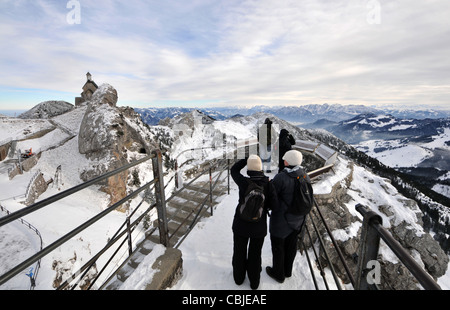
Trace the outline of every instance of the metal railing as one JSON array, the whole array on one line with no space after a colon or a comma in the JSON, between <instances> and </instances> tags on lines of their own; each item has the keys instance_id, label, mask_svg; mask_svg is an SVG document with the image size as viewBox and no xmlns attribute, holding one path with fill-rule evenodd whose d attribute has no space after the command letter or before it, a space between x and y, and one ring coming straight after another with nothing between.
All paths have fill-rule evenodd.
<instances>
[{"instance_id":1,"label":"metal railing","mask_svg":"<svg viewBox=\"0 0 450 310\"><path fill-rule=\"evenodd\" d=\"M358 258L357 279L356 289L362 290L373 289L378 289L377 283L371 283L368 279L368 272L372 270L368 268L368 262L377 260L380 241L380 237L411 273L426 290L442 290L436 282L411 256L398 241L394 239L392 235L382 226L382 217L359 203L355 208L363 217L363 226L360 244L361 244Z\"/></svg>"},{"instance_id":2,"label":"metal railing","mask_svg":"<svg viewBox=\"0 0 450 310\"><path fill-rule=\"evenodd\" d=\"M173 198L179 193L192 184L201 177L207 174L209 175L209 182L208 194L197 205L191 212L187 214L184 221L181 222L179 226L172 234L169 238L172 238L182 226L188 224L188 228L182 237L178 240L174 246L177 249L189 234L196 223L200 221L203 216L202 211L206 208L204 207L209 207L210 215L213 215L213 208L212 204L213 200L213 193L219 183L219 181L224 171L227 170L227 191L229 194L230 186L230 175L229 171L230 167L230 161L228 158L225 165L222 160L213 163L214 160L208 163L209 164L209 168L197 176L188 183L181 188L176 190L174 193L167 201L168 202ZM213 178L213 171L217 171L217 175ZM193 215L194 217L189 223L188 219Z\"/></svg>"},{"instance_id":3,"label":"metal railing","mask_svg":"<svg viewBox=\"0 0 450 310\"><path fill-rule=\"evenodd\" d=\"M36 279L39 273L41 263L39 259L36 263L35 267L34 272L30 271L28 275L30 279L30 290L34 289L36 285ZM42 237L38 229L28 222L22 219L17 220L26 227L31 230L38 236L40 243L40 250L44 249L43 248L43 242ZM0 210L4 212L8 215L12 213L0 204Z\"/></svg>"},{"instance_id":4,"label":"metal railing","mask_svg":"<svg viewBox=\"0 0 450 310\"><path fill-rule=\"evenodd\" d=\"M156 202L156 206L158 213L158 218L161 244L168 245L167 224L165 209L165 204L164 183L162 169L162 155L160 150L153 150L151 154L141 159L123 166L113 171L107 173L48 198L10 214L4 217L0 218L0 227L1 227L21 218L82 190L147 161L152 159L154 179L104 210L84 223L35 254L19 264L4 274L0 276L0 285L5 283L18 274L80 233L125 203L134 198L140 193L147 189L154 184ZM110 241L107 246L108 248L120 239L124 234L129 232L131 228L137 225L129 225L129 227ZM148 212L155 206L152 206L146 211Z\"/></svg>"},{"instance_id":5,"label":"metal railing","mask_svg":"<svg viewBox=\"0 0 450 310\"><path fill-rule=\"evenodd\" d=\"M147 161L152 159L153 169L153 180L144 185L73 230L4 274L0 276L0 286L6 282L99 220L145 190L149 190L153 186L156 202L131 223L131 217L137 209L130 215L107 244L82 267L57 288L64 289L68 287L72 280L77 278L81 280L102 255L125 236L120 245L89 286L91 288L121 247L128 241L129 247L129 256L133 252L131 245L131 234L142 220L153 208L157 208L160 243L169 247L171 237L177 232L169 236L168 221L166 211L166 205L173 197L206 173L209 173L209 193L192 213L194 217L187 232L174 246L178 247L201 217L201 212L209 202L210 210L212 214L212 192L218 183L223 172L228 169L228 187L229 179L230 160L223 158L215 163L209 162L209 168L180 189L176 189L171 197L166 200L162 166L162 153L158 150L153 150L152 154L129 164L79 185L1 218L0 219L0 227L6 225L27 215L37 211L64 198ZM380 238L384 240L387 244L417 279L425 289L440 289L439 285L422 269L406 251L381 225L382 221L380 216L360 204L356 208L363 216L363 228L361 237L356 279L350 270L316 201L314 209L305 219L311 225L304 225L303 234L307 234L326 288L330 289L325 276L325 269L314 246L312 235L314 231L327 262L337 288L342 289L341 281L330 259L329 249L331 248L335 250L348 278L355 289L369 289L377 287L368 283L367 277L368 270L366 266L369 261L377 259ZM315 286L318 290L318 285L309 255L302 237L300 241L306 253L306 257L311 271L311 276ZM324 238L318 227L319 221L325 229L332 243L331 247L325 245ZM212 172L213 167L220 167L217 178L213 183ZM243 151L248 156L250 145L246 144ZM236 155L240 152L237 148Z\"/></svg>"},{"instance_id":6,"label":"metal railing","mask_svg":"<svg viewBox=\"0 0 450 310\"><path fill-rule=\"evenodd\" d=\"M314 207L310 213L306 216L299 239L302 249L304 250L315 288L319 291L319 287L311 259L308 254L308 250L305 244L305 237L308 236L309 243L314 255L316 264L319 269L323 282L328 291L330 288L325 273L325 266L321 263L320 252L318 253L314 247L313 236L313 232L314 232L324 255L328 266L330 270L335 284L338 290L342 290L341 280L338 276L333 264L331 261L329 251L334 249L340 261L344 268L346 274L353 286L355 286L355 280L333 235L316 201L314 199ZM333 246L327 249L322 234L319 230L319 222L322 224L326 231L328 237L331 241ZM308 221L312 225L307 225ZM308 226L312 227L312 232L311 230Z\"/></svg>"},{"instance_id":7,"label":"metal railing","mask_svg":"<svg viewBox=\"0 0 450 310\"><path fill-rule=\"evenodd\" d=\"M311 274L312 280L316 289L320 289L315 273L312 261L306 247L305 242L307 236L314 256L316 265L319 270L326 289L331 289L326 278L324 262L329 268L336 286L338 290L342 290L341 281L330 258L330 249L336 251L338 257L353 288L357 290L379 290L379 284L372 278L370 273L375 271L375 264L372 263L378 260L380 237L423 287L425 290L440 290L441 288L433 278L419 265L399 242L382 226L382 217L361 204L356 205L356 210L363 215L363 223L359 251L356 264L356 275L354 276L351 271L323 216L319 206L315 203L315 208L308 214L307 219L311 225L304 225L302 235L299 239L301 245L306 255ZM324 240L324 235L321 234L318 227L319 221L325 228L328 236L332 243L332 247L326 247ZM316 250L313 244L313 235L314 231L320 247L325 257L323 261L320 254Z\"/></svg>"}]
</instances>

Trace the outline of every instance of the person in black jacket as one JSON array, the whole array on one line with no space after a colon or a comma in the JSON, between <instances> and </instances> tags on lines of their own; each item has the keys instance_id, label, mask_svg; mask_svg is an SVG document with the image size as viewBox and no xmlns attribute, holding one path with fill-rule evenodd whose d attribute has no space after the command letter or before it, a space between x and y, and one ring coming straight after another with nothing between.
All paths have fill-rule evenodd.
<instances>
[{"instance_id":1,"label":"person in black jacket","mask_svg":"<svg viewBox=\"0 0 450 310\"><path fill-rule=\"evenodd\" d=\"M232 226L233 234L233 255L232 259L233 275L236 284L241 285L244 281L247 272L250 283L251 289L257 289L260 282L260 275L262 267L261 253L265 236L267 235L267 213L269 209L273 210L277 208L278 201L276 195L273 185L269 182L269 178L265 176L262 170L262 160L256 155L250 155L248 160L243 159L234 164L231 170L231 176L239 188L239 202L234 217ZM257 222L248 222L241 219L239 212L239 207L244 201L249 180L263 186L265 198L265 210L261 219ZM240 171L247 165L247 173L249 177L243 176Z\"/></svg>"},{"instance_id":2,"label":"person in black jacket","mask_svg":"<svg viewBox=\"0 0 450 310\"><path fill-rule=\"evenodd\" d=\"M294 187L297 176L303 176L303 168L300 167L304 156L298 151L292 150L287 152L282 159L285 161L286 168L280 173L276 175L272 181L277 193L279 207L272 211L270 219L270 233L273 259L272 263L272 267L266 267L267 274L278 282L283 283L286 277L290 277L292 274L293 263L297 252L297 242L298 236L302 228L304 222L305 216L301 215L295 215L288 212L288 204L293 203Z\"/></svg>"},{"instance_id":3,"label":"person in black jacket","mask_svg":"<svg viewBox=\"0 0 450 310\"><path fill-rule=\"evenodd\" d=\"M292 150L292 145L295 145L295 141L294 137L290 134L288 130L284 129L283 128L280 132L279 139L279 168L278 172L280 173L285 167L283 157L285 153L291 150Z\"/></svg>"},{"instance_id":4,"label":"person in black jacket","mask_svg":"<svg viewBox=\"0 0 450 310\"><path fill-rule=\"evenodd\" d=\"M263 167L266 173L271 173L272 150L273 146L276 142L277 136L275 129L272 125L274 123L268 118L266 118L264 123L259 128L257 132L257 137L259 144L259 155L263 163Z\"/></svg>"}]
</instances>

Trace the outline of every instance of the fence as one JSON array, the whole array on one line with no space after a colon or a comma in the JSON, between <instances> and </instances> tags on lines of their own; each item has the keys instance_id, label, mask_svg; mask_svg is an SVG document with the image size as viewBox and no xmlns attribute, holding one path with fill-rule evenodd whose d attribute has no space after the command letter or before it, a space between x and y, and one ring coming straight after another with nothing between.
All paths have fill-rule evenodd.
<instances>
[{"instance_id":1,"label":"fence","mask_svg":"<svg viewBox=\"0 0 450 310\"><path fill-rule=\"evenodd\" d=\"M66 197L109 178L149 160L152 160L153 168L153 180L123 198L62 237L19 264L4 274L0 276L0 286L57 248L119 207L153 185L155 190L156 204L152 205L147 211L148 212L156 206L158 213L158 218L160 234L160 242L164 245L168 244L167 227L167 222L165 216L165 207L164 184L162 170L162 155L160 150L154 150L152 154L122 167L62 192L32 205L10 214L4 217L0 218L0 227L4 226L29 214L37 211ZM134 226L130 225L127 229L120 233L107 244L108 249L121 238L120 237L129 232Z\"/></svg>"}]
</instances>

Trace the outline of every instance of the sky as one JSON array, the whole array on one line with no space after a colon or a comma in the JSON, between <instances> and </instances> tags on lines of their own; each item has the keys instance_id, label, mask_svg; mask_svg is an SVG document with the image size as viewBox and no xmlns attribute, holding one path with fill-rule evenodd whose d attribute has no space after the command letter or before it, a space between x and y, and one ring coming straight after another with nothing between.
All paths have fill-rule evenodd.
<instances>
[{"instance_id":1,"label":"sky","mask_svg":"<svg viewBox=\"0 0 450 310\"><path fill-rule=\"evenodd\" d=\"M361 104L370 106L450 108L450 2L446 0L413 1L407 0L148 0L95 0L0 0L0 109L28 109L45 100L64 100L72 103L81 92L89 70L98 85L108 83L117 89L119 97L118 105L136 107L164 107L173 106L196 107L229 106L329 104Z\"/></svg>"}]
</instances>

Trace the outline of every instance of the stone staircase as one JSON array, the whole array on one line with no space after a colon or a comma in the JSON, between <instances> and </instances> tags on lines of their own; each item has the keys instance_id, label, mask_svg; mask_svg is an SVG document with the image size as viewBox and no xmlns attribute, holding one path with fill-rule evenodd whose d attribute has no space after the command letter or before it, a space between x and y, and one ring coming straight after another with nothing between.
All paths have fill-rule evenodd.
<instances>
[{"instance_id":1,"label":"stone staircase","mask_svg":"<svg viewBox=\"0 0 450 310\"><path fill-rule=\"evenodd\" d=\"M176 246L178 242L182 242L182 239L202 217L207 217L211 216L209 192L210 188L209 182L198 182L198 183L187 186L173 197L166 204L166 213L168 222L169 240L170 248ZM119 288L134 271L148 254L150 254L155 245L160 243L159 231L157 228L154 233L148 236L138 245L134 251L116 272L101 289L112 290ZM149 289L164 289L168 281L167 278L172 277L178 272L176 268L181 268L181 253L179 253L179 260L172 258L178 254L172 252L179 250L166 248L166 253L170 252L168 261L172 261L174 263L166 263L167 267L162 276L157 276L153 277L153 281L148 285ZM223 195L227 194L227 189L226 185L218 184L213 191L212 200L213 209L218 203L218 198ZM193 222L198 213L197 221ZM173 268L175 270L166 270Z\"/></svg>"}]
</instances>

